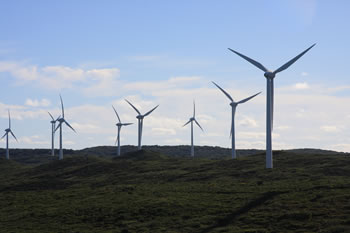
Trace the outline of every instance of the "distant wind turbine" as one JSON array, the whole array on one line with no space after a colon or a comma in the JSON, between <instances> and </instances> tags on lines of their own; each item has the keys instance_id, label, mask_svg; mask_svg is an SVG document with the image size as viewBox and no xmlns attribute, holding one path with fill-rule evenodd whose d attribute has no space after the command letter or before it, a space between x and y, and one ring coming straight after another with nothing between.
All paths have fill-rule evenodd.
<instances>
[{"instance_id":1,"label":"distant wind turbine","mask_svg":"<svg viewBox=\"0 0 350 233\"><path fill-rule=\"evenodd\" d=\"M244 99L237 102L236 103L233 99L227 92L214 82L212 83L217 87L228 97L231 102L230 104L232 109L232 116L231 125L232 149L232 159L234 159L238 156L236 156L235 143L235 117L236 107L240 104L244 103L248 101L256 96L261 93L261 92Z\"/></svg>"},{"instance_id":2,"label":"distant wind turbine","mask_svg":"<svg viewBox=\"0 0 350 233\"><path fill-rule=\"evenodd\" d=\"M52 140L51 139L52 148L51 155L54 156L54 143L55 127L56 129L55 125L58 120L60 117L60 116L55 120L49 111L48 113L50 116L52 120L50 122L52 126L51 138Z\"/></svg>"},{"instance_id":3,"label":"distant wind turbine","mask_svg":"<svg viewBox=\"0 0 350 233\"><path fill-rule=\"evenodd\" d=\"M11 133L11 135L16 139L17 143L18 141L11 129L11 121L10 112L8 109L9 123L9 128L5 129L5 133L2 137L1 139L3 139L6 135L6 159L9 159L9 133Z\"/></svg>"},{"instance_id":4,"label":"distant wind turbine","mask_svg":"<svg viewBox=\"0 0 350 233\"><path fill-rule=\"evenodd\" d=\"M62 112L62 117L58 118L57 121L59 121L59 125L58 125L55 130L56 132L59 127L60 131L60 141L59 139L60 147L59 156L59 160L61 160L63 159L63 155L62 140L62 127L63 123L64 123L75 132L76 132L70 124L65 120L64 115L64 110L63 101L61 95L60 96Z\"/></svg>"},{"instance_id":5,"label":"distant wind turbine","mask_svg":"<svg viewBox=\"0 0 350 233\"><path fill-rule=\"evenodd\" d=\"M301 57L313 47L316 45L314 43L313 45L283 65L275 71L271 71L266 68L260 63L240 53L229 48L228 49L239 56L246 60L261 70L264 71L264 75L267 81L267 85L266 106L266 168L273 168L272 141L273 118L274 100L274 79L276 74L286 69L299 59Z\"/></svg>"},{"instance_id":6,"label":"distant wind turbine","mask_svg":"<svg viewBox=\"0 0 350 233\"><path fill-rule=\"evenodd\" d=\"M118 119L118 123L115 125L118 127L117 136L117 141L116 141L118 144L118 148L117 153L119 157L121 153L120 152L120 133L122 126L125 126L133 124L134 123L122 123L118 114L116 110L112 104L112 106L116 115Z\"/></svg>"},{"instance_id":7,"label":"distant wind turbine","mask_svg":"<svg viewBox=\"0 0 350 233\"><path fill-rule=\"evenodd\" d=\"M141 145L142 133L143 125L143 121L144 117L148 115L154 111L159 105L158 105L146 113L142 115L138 109L127 100L125 99L129 104L138 114L136 117L138 120L138 150L141 150L142 146Z\"/></svg>"},{"instance_id":8,"label":"distant wind turbine","mask_svg":"<svg viewBox=\"0 0 350 233\"><path fill-rule=\"evenodd\" d=\"M195 118L195 102L193 102L193 117L190 118L188 122L183 125L183 127L190 123L191 123L191 157L194 157L194 145L193 140L194 142L193 137L193 123L194 121L203 132L203 129Z\"/></svg>"}]
</instances>

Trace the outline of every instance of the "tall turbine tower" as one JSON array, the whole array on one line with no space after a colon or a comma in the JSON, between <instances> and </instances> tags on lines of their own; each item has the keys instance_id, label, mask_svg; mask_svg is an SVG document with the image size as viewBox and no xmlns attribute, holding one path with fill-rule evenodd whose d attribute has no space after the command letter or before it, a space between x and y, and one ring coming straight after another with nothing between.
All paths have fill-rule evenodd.
<instances>
[{"instance_id":1,"label":"tall turbine tower","mask_svg":"<svg viewBox=\"0 0 350 233\"><path fill-rule=\"evenodd\" d=\"M133 123L121 123L120 117L119 116L116 110L112 104L112 106L116 115L118 119L118 123L116 125L118 128L117 135L117 139L118 147L117 154L119 157L121 153L120 152L120 135L121 127L124 126L130 125Z\"/></svg>"},{"instance_id":2,"label":"tall turbine tower","mask_svg":"<svg viewBox=\"0 0 350 233\"><path fill-rule=\"evenodd\" d=\"M203 129L195 118L195 102L193 102L193 117L190 118L188 122L183 125L183 127L190 123L191 123L191 157L194 157L194 145L193 140L194 142L193 137L193 123L194 121L203 132Z\"/></svg>"},{"instance_id":3,"label":"tall turbine tower","mask_svg":"<svg viewBox=\"0 0 350 233\"><path fill-rule=\"evenodd\" d=\"M60 141L59 139L60 147L59 156L59 160L62 160L63 159L63 155L62 140L62 127L63 123L64 123L75 132L76 132L70 124L65 120L64 115L64 110L63 101L61 95L60 96L62 112L62 117L61 117L56 121L59 121L59 124L55 130L56 131L59 127L60 131Z\"/></svg>"},{"instance_id":4,"label":"tall turbine tower","mask_svg":"<svg viewBox=\"0 0 350 233\"><path fill-rule=\"evenodd\" d=\"M8 109L9 123L9 128L5 129L5 133L1 139L3 139L6 135L6 159L9 159L9 133L11 133L11 135L16 139L17 143L18 141L11 129L11 121L10 112Z\"/></svg>"},{"instance_id":5,"label":"tall turbine tower","mask_svg":"<svg viewBox=\"0 0 350 233\"><path fill-rule=\"evenodd\" d=\"M237 102L236 103L233 99L227 92L214 82L212 83L219 88L229 99L232 102L230 103L232 110L232 116L231 125L232 147L232 159L236 159L237 155L236 157L235 142L235 125L234 120L235 116L236 108L238 105L246 102L261 93L261 92L244 99Z\"/></svg>"},{"instance_id":6,"label":"tall turbine tower","mask_svg":"<svg viewBox=\"0 0 350 233\"><path fill-rule=\"evenodd\" d=\"M142 137L143 121L144 117L148 115L156 109L159 105L158 105L146 113L142 115L138 109L127 100L125 99L129 104L138 114L136 117L138 120L138 150L140 150L142 149L141 142Z\"/></svg>"},{"instance_id":7,"label":"tall turbine tower","mask_svg":"<svg viewBox=\"0 0 350 233\"><path fill-rule=\"evenodd\" d=\"M260 63L240 53L229 48L228 49L239 56L246 60L261 70L264 71L264 75L267 81L267 85L266 106L266 168L273 168L272 145L272 139L273 119L274 97L274 79L276 74L286 69L290 66L312 48L315 44L313 45L283 65L275 71L271 71L266 68Z\"/></svg>"},{"instance_id":8,"label":"tall turbine tower","mask_svg":"<svg viewBox=\"0 0 350 233\"><path fill-rule=\"evenodd\" d=\"M50 113L49 111L48 113L50 116L52 120L50 122L52 126L51 140L52 148L51 155L54 156L54 140L55 130L56 126L55 125L58 120L60 117L60 116L55 120L51 114Z\"/></svg>"}]
</instances>

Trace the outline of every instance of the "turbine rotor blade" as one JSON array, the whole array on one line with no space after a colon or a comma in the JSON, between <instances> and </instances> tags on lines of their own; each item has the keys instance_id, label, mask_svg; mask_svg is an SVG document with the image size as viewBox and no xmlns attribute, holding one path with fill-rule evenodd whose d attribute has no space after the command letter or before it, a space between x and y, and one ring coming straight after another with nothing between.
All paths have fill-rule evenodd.
<instances>
[{"instance_id":1,"label":"turbine rotor blade","mask_svg":"<svg viewBox=\"0 0 350 233\"><path fill-rule=\"evenodd\" d=\"M65 120L64 119L64 123L76 133L76 132L72 126Z\"/></svg>"},{"instance_id":2,"label":"turbine rotor blade","mask_svg":"<svg viewBox=\"0 0 350 233\"><path fill-rule=\"evenodd\" d=\"M121 122L120 118L116 110L113 105L112 106L117 117L119 121L120 124Z\"/></svg>"},{"instance_id":3,"label":"turbine rotor blade","mask_svg":"<svg viewBox=\"0 0 350 233\"><path fill-rule=\"evenodd\" d=\"M9 129L11 129L11 122L10 111L8 109L9 122Z\"/></svg>"},{"instance_id":4,"label":"turbine rotor blade","mask_svg":"<svg viewBox=\"0 0 350 233\"><path fill-rule=\"evenodd\" d=\"M195 118L195 101L193 101L193 118Z\"/></svg>"},{"instance_id":5,"label":"turbine rotor blade","mask_svg":"<svg viewBox=\"0 0 350 233\"><path fill-rule=\"evenodd\" d=\"M191 122L191 120L188 121L188 122L183 125L183 128L185 126Z\"/></svg>"},{"instance_id":6,"label":"turbine rotor blade","mask_svg":"<svg viewBox=\"0 0 350 233\"><path fill-rule=\"evenodd\" d=\"M212 83L220 89L231 101L232 102L234 102L233 98L222 88L217 84L216 83L212 81Z\"/></svg>"},{"instance_id":7,"label":"turbine rotor blade","mask_svg":"<svg viewBox=\"0 0 350 233\"><path fill-rule=\"evenodd\" d=\"M7 135L7 131L1 138L2 139Z\"/></svg>"},{"instance_id":8,"label":"turbine rotor blade","mask_svg":"<svg viewBox=\"0 0 350 233\"><path fill-rule=\"evenodd\" d=\"M56 127L54 132L56 132L59 127L61 127L62 123L63 122L60 122L57 127Z\"/></svg>"},{"instance_id":9,"label":"turbine rotor blade","mask_svg":"<svg viewBox=\"0 0 350 233\"><path fill-rule=\"evenodd\" d=\"M60 118L61 116L59 115L55 121L56 123Z\"/></svg>"},{"instance_id":10,"label":"turbine rotor blade","mask_svg":"<svg viewBox=\"0 0 350 233\"><path fill-rule=\"evenodd\" d=\"M197 121L198 120L194 119L195 123L200 127L203 132L204 130L203 129Z\"/></svg>"},{"instance_id":11,"label":"turbine rotor blade","mask_svg":"<svg viewBox=\"0 0 350 233\"><path fill-rule=\"evenodd\" d=\"M158 105L152 109L142 116L144 116L144 117L148 115L156 109L159 105Z\"/></svg>"},{"instance_id":12,"label":"turbine rotor blade","mask_svg":"<svg viewBox=\"0 0 350 233\"><path fill-rule=\"evenodd\" d=\"M125 98L126 103L127 101L131 107L140 115L141 115L141 114L137 108L133 105L126 99Z\"/></svg>"},{"instance_id":13,"label":"turbine rotor blade","mask_svg":"<svg viewBox=\"0 0 350 233\"><path fill-rule=\"evenodd\" d=\"M16 137L12 131L10 131L10 132L17 142L18 142L17 138Z\"/></svg>"},{"instance_id":14,"label":"turbine rotor blade","mask_svg":"<svg viewBox=\"0 0 350 233\"><path fill-rule=\"evenodd\" d=\"M301 57L313 47L317 44L314 44L307 49L289 61L273 72L275 74L282 71L286 69L299 59Z\"/></svg>"},{"instance_id":15,"label":"turbine rotor blade","mask_svg":"<svg viewBox=\"0 0 350 233\"><path fill-rule=\"evenodd\" d=\"M122 123L123 126L127 126L132 124L134 123Z\"/></svg>"},{"instance_id":16,"label":"turbine rotor blade","mask_svg":"<svg viewBox=\"0 0 350 233\"><path fill-rule=\"evenodd\" d=\"M64 108L63 101L61 95L60 96L61 105L62 111L62 118L64 118Z\"/></svg>"},{"instance_id":17,"label":"turbine rotor blade","mask_svg":"<svg viewBox=\"0 0 350 233\"><path fill-rule=\"evenodd\" d=\"M115 146L116 145L119 139L119 135L118 134L115 142Z\"/></svg>"},{"instance_id":18,"label":"turbine rotor blade","mask_svg":"<svg viewBox=\"0 0 350 233\"><path fill-rule=\"evenodd\" d=\"M52 119L52 121L56 121L55 120L49 111L48 113Z\"/></svg>"},{"instance_id":19,"label":"turbine rotor blade","mask_svg":"<svg viewBox=\"0 0 350 233\"><path fill-rule=\"evenodd\" d=\"M260 91L259 93L257 93L253 95L238 102L236 103L239 104L244 103L248 101L261 93Z\"/></svg>"},{"instance_id":20,"label":"turbine rotor blade","mask_svg":"<svg viewBox=\"0 0 350 233\"><path fill-rule=\"evenodd\" d=\"M241 57L249 62L258 68L265 72L266 72L269 70L266 68L260 63L240 53L229 48L227 48L231 51Z\"/></svg>"}]
</instances>

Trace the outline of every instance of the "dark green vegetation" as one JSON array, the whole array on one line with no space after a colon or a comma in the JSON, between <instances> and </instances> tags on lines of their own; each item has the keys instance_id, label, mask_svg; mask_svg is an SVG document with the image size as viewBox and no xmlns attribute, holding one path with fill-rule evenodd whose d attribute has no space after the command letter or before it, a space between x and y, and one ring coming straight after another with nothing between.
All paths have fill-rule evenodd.
<instances>
[{"instance_id":1,"label":"dark green vegetation","mask_svg":"<svg viewBox=\"0 0 350 233\"><path fill-rule=\"evenodd\" d=\"M148 150L126 153L121 158L101 157L103 150L87 149L79 152L72 152L61 161L53 160L44 162L43 156L37 156L39 162L35 164L19 154L12 154L19 162L0 159L0 232L228 232L350 232L350 155L341 153L314 151L278 151L274 153L275 169L265 169L265 154L260 152L254 155L244 156L235 161L227 158L216 159L175 157Z\"/></svg>"}]
</instances>

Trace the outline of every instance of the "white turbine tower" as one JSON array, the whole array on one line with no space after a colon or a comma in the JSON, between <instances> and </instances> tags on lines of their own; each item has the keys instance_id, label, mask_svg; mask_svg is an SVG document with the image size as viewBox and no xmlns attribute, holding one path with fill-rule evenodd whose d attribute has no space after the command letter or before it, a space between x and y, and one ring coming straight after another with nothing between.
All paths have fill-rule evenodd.
<instances>
[{"instance_id":1,"label":"white turbine tower","mask_svg":"<svg viewBox=\"0 0 350 233\"><path fill-rule=\"evenodd\" d=\"M120 154L120 135L121 127L124 126L130 125L134 123L122 123L118 114L116 110L112 104L112 106L116 115L118 119L118 123L115 125L118 127L117 136L117 141L115 141L119 144L118 145L117 155L120 156L121 152Z\"/></svg>"},{"instance_id":2,"label":"white turbine tower","mask_svg":"<svg viewBox=\"0 0 350 233\"><path fill-rule=\"evenodd\" d=\"M219 88L229 99L232 102L230 103L232 110L232 116L231 125L232 149L232 159L234 159L238 156L236 156L235 143L235 117L236 107L240 104L244 103L248 101L256 96L261 93L261 92L244 99L237 102L236 103L233 99L227 92L214 82L212 83Z\"/></svg>"},{"instance_id":3,"label":"white turbine tower","mask_svg":"<svg viewBox=\"0 0 350 233\"><path fill-rule=\"evenodd\" d=\"M142 136L143 122L143 118L148 115L156 109L159 105L158 105L143 115L142 115L138 109L127 100L125 99L129 104L138 114L136 117L138 120L138 150L141 150L141 142Z\"/></svg>"},{"instance_id":4,"label":"white turbine tower","mask_svg":"<svg viewBox=\"0 0 350 233\"><path fill-rule=\"evenodd\" d=\"M9 159L9 133L11 133L11 135L16 139L17 143L18 141L11 129L11 121L10 112L8 109L9 123L9 128L5 129L5 133L2 137L1 139L3 139L6 135L6 159Z\"/></svg>"},{"instance_id":5,"label":"white turbine tower","mask_svg":"<svg viewBox=\"0 0 350 233\"><path fill-rule=\"evenodd\" d=\"M313 45L283 65L275 71L271 71L266 68L260 63L240 53L229 48L228 49L239 56L246 60L261 70L264 71L264 75L267 81L267 85L266 106L266 168L273 168L272 145L272 139L273 119L274 97L274 79L276 74L286 69L290 66L312 48L315 44Z\"/></svg>"},{"instance_id":6,"label":"white turbine tower","mask_svg":"<svg viewBox=\"0 0 350 233\"><path fill-rule=\"evenodd\" d=\"M194 157L194 145L193 140L194 142L193 137L193 123L194 121L203 132L203 129L195 118L195 102L193 102L193 117L190 118L188 122L183 125L183 127L190 123L191 123L191 157Z\"/></svg>"},{"instance_id":7,"label":"white turbine tower","mask_svg":"<svg viewBox=\"0 0 350 233\"><path fill-rule=\"evenodd\" d=\"M59 121L59 124L55 130L56 131L59 127L60 131L60 141L59 139L60 147L59 156L59 160L62 160L63 158L62 140L62 127L63 123L64 123L75 132L76 132L70 124L65 120L64 115L64 108L62 98L60 94L61 105L62 111L62 117L61 117L56 121Z\"/></svg>"},{"instance_id":8,"label":"white turbine tower","mask_svg":"<svg viewBox=\"0 0 350 233\"><path fill-rule=\"evenodd\" d=\"M52 151L51 155L54 156L54 140L55 130L56 126L55 125L58 120L60 117L60 116L55 120L49 111L48 113L50 116L52 120L50 122L52 126L51 139L52 148L50 149L52 149L51 153Z\"/></svg>"}]
</instances>

